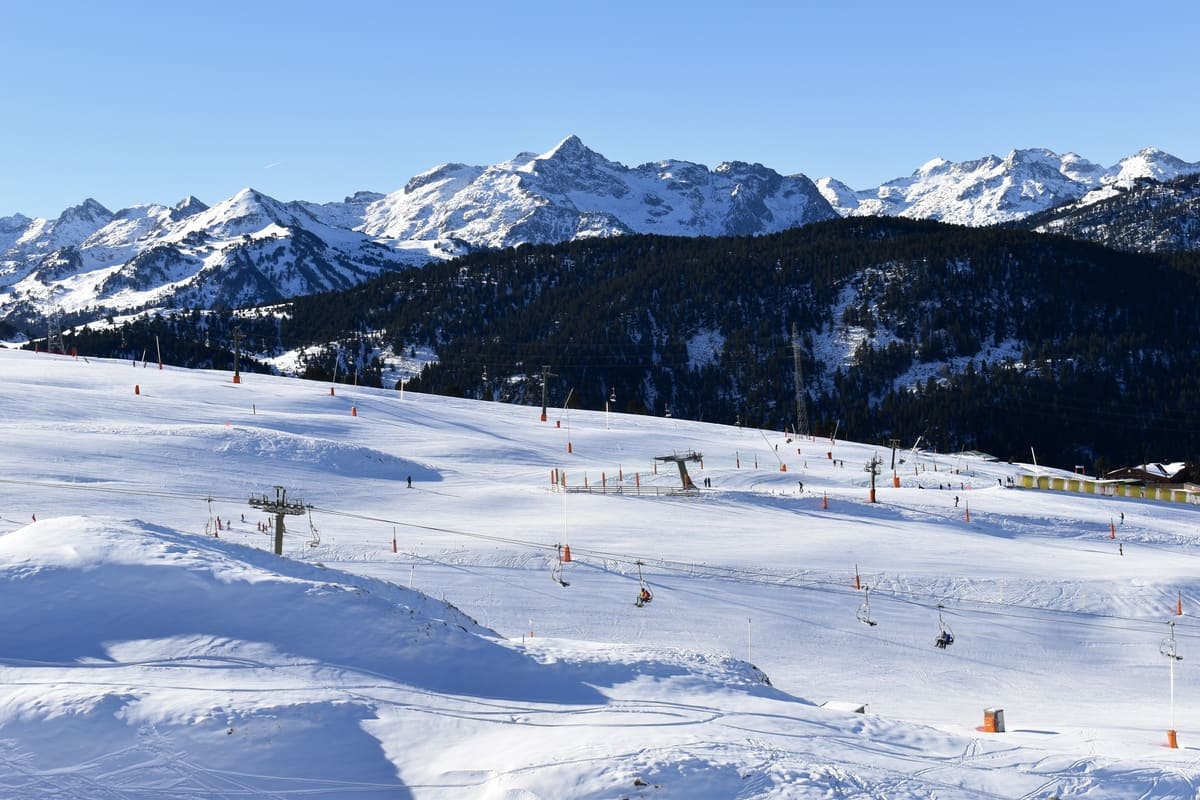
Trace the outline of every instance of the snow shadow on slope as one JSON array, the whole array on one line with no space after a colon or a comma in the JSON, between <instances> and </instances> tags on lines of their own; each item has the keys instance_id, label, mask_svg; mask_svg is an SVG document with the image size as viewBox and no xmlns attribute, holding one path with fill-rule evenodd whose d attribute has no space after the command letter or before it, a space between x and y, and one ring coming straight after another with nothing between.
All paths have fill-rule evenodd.
<instances>
[{"instance_id":1,"label":"snow shadow on slope","mask_svg":"<svg viewBox=\"0 0 1200 800\"><path fill-rule=\"evenodd\" d=\"M6 720L0 744L0 768L7 797L34 797L58 795L69 785L71 796L94 798L153 797L159 800L296 796L353 800L383 797L405 800L412 797L378 742L363 726L373 715L369 709L345 703L310 703L272 707L254 712L174 720L113 695L96 699L89 709L73 709L73 713Z\"/></svg>"},{"instance_id":2,"label":"snow shadow on slope","mask_svg":"<svg viewBox=\"0 0 1200 800\"><path fill-rule=\"evenodd\" d=\"M6 602L0 606L0 658L18 663L32 661L66 665L88 660L117 664L121 642L208 639L265 646L247 647L248 658L265 666L304 664L323 665L373 681L388 681L426 690L534 702L589 704L603 700L599 692L555 665L537 663L454 608L417 592L388 583L288 560L263 551L147 525L80 518L41 521L0 538L0 571ZM230 647L223 646L220 657L227 657Z\"/></svg>"}]
</instances>

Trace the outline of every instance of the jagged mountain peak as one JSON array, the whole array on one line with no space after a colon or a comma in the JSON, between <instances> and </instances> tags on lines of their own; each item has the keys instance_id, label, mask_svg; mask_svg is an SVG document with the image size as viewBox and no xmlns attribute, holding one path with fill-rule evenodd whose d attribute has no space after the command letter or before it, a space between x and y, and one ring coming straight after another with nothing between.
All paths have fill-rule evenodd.
<instances>
[{"instance_id":1,"label":"jagged mountain peak","mask_svg":"<svg viewBox=\"0 0 1200 800\"><path fill-rule=\"evenodd\" d=\"M0 217L0 231L17 231L22 230L30 225L34 220L20 213L17 213L10 216L4 217Z\"/></svg>"},{"instance_id":2,"label":"jagged mountain peak","mask_svg":"<svg viewBox=\"0 0 1200 800\"><path fill-rule=\"evenodd\" d=\"M529 161L520 171L559 180L581 179L586 181L595 179L602 174L605 179L616 173L628 172L628 168L615 162L610 161L595 151L587 147L577 135L570 135L549 151Z\"/></svg>"},{"instance_id":3,"label":"jagged mountain peak","mask_svg":"<svg viewBox=\"0 0 1200 800\"><path fill-rule=\"evenodd\" d=\"M185 216L189 214L209 209L208 206L193 195L188 195L171 208L173 211L181 213Z\"/></svg>"},{"instance_id":4,"label":"jagged mountain peak","mask_svg":"<svg viewBox=\"0 0 1200 800\"><path fill-rule=\"evenodd\" d=\"M239 191L230 199L233 203L240 204L260 204L274 199L251 187L245 187Z\"/></svg>"},{"instance_id":5,"label":"jagged mountain peak","mask_svg":"<svg viewBox=\"0 0 1200 800\"><path fill-rule=\"evenodd\" d=\"M64 210L58 218L58 222L75 222L108 221L114 214L93 198L89 197L79 204Z\"/></svg>"},{"instance_id":6,"label":"jagged mountain peak","mask_svg":"<svg viewBox=\"0 0 1200 800\"><path fill-rule=\"evenodd\" d=\"M262 216L280 225L293 224L298 213L309 215L301 203L286 203L253 188L248 187L243 189L228 200L213 206L211 210L221 209L223 213L239 217L249 217Z\"/></svg>"},{"instance_id":7,"label":"jagged mountain peak","mask_svg":"<svg viewBox=\"0 0 1200 800\"><path fill-rule=\"evenodd\" d=\"M546 160L554 158L567 159L589 158L597 155L594 151L587 147L579 136L572 134L561 140L554 148L538 158Z\"/></svg>"},{"instance_id":8,"label":"jagged mountain peak","mask_svg":"<svg viewBox=\"0 0 1200 800\"><path fill-rule=\"evenodd\" d=\"M312 215L304 209L293 204L287 204L248 186L231 197L184 217L166 237L172 241L198 233L219 239L231 238L262 234L273 228L286 228L297 224L297 212L302 213L306 219L312 219Z\"/></svg>"},{"instance_id":9,"label":"jagged mountain peak","mask_svg":"<svg viewBox=\"0 0 1200 800\"><path fill-rule=\"evenodd\" d=\"M378 192L365 190L361 190L344 198L343 202L347 204L368 204L383 199L386 195Z\"/></svg>"},{"instance_id":10,"label":"jagged mountain peak","mask_svg":"<svg viewBox=\"0 0 1200 800\"><path fill-rule=\"evenodd\" d=\"M941 157L935 157L921 165L913 175L930 175L945 171L949 168L953 166L951 162Z\"/></svg>"},{"instance_id":11,"label":"jagged mountain peak","mask_svg":"<svg viewBox=\"0 0 1200 800\"><path fill-rule=\"evenodd\" d=\"M1061 156L1046 148L1013 148L1004 159L1004 163L1009 165L1039 163L1052 163L1056 165L1061 163Z\"/></svg>"},{"instance_id":12,"label":"jagged mountain peak","mask_svg":"<svg viewBox=\"0 0 1200 800\"><path fill-rule=\"evenodd\" d=\"M452 181L472 180L484 171L483 167L472 166L456 162L442 164L413 177L407 182L400 192L404 194L413 194L424 188L441 182Z\"/></svg>"},{"instance_id":13,"label":"jagged mountain peak","mask_svg":"<svg viewBox=\"0 0 1200 800\"><path fill-rule=\"evenodd\" d=\"M722 162L713 169L715 173L733 176L758 175L780 175L776 171L767 167L757 162L750 162L736 160Z\"/></svg>"},{"instance_id":14,"label":"jagged mountain peak","mask_svg":"<svg viewBox=\"0 0 1200 800\"><path fill-rule=\"evenodd\" d=\"M1180 176L1200 172L1200 162L1190 163L1154 147L1147 147L1121 160L1112 170L1112 176L1108 182L1120 186L1129 186L1139 179L1149 178L1158 182L1168 181Z\"/></svg>"}]
</instances>

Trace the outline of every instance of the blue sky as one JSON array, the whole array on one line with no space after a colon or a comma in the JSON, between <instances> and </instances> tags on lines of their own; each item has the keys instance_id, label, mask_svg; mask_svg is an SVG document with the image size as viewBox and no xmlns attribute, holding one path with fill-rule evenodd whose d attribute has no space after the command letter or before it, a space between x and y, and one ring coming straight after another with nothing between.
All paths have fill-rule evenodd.
<instances>
[{"instance_id":1,"label":"blue sky","mask_svg":"<svg viewBox=\"0 0 1200 800\"><path fill-rule=\"evenodd\" d=\"M935 156L959 161L1028 146L1072 151L1106 166L1149 145L1191 161L1200 160L1200 2L1145 0L1137 4L1078 2L745 2L724 4L661 2L550 3L215 0L199 3L125 1L33 3L0 2L0 215L53 216L91 196L111 209L149 202L172 204L191 193L211 205L249 185L282 200L333 201L361 189L393 192L413 176L445 161L491 164L525 151L543 152L571 133L610 159L632 166L671 157L714 166L724 160L756 161L786 174L832 175L859 189L907 174Z\"/></svg>"}]
</instances>

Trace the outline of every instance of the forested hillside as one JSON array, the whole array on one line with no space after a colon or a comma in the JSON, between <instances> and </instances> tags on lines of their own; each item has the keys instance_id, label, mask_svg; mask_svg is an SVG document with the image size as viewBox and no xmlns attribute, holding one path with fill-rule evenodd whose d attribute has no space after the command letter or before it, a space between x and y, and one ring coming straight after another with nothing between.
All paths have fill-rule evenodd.
<instances>
[{"instance_id":1,"label":"forested hillside","mask_svg":"<svg viewBox=\"0 0 1200 800\"><path fill-rule=\"evenodd\" d=\"M1136 252L1195 252L1200 250L1200 174L1188 174L1166 182L1143 180L1099 202L1074 202L1055 207L1013 223L1013 227L1065 235L1076 239L1094 242L1118 249Z\"/></svg>"},{"instance_id":2,"label":"forested hillside","mask_svg":"<svg viewBox=\"0 0 1200 800\"><path fill-rule=\"evenodd\" d=\"M1003 458L1027 456L1032 446L1044 463L1095 468L1145 459L1193 459L1199 450L1195 332L1200 326L1195 258L1181 254L1168 261L1024 231L968 228L892 218L853 218L824 222L769 236L719 239L635 236L484 252L387 276L348 291L300 298L281 306L238 315L245 349L261 357L304 346L317 347L300 365L307 376L326 380L355 371L360 382L382 381L381 353L430 348L438 357L408 389L537 405L542 401L541 368L549 367L548 403L597 409L615 396L619 412L663 414L780 429L797 424L791 329L800 333L808 417L812 433L839 433L863 441L923 441L944 450L981 449ZM234 319L228 314L182 314L124 328L124 355L137 358L150 333L171 338L175 355L190 347L189 364L227 366L231 357L203 350L203 337L225 344ZM114 333L91 332L76 346L113 355Z\"/></svg>"}]
</instances>

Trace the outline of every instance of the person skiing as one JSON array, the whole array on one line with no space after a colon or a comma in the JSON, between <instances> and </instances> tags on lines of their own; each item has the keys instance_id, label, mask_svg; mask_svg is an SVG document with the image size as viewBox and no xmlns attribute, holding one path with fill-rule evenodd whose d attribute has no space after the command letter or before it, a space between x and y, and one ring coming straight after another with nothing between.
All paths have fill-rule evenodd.
<instances>
[{"instance_id":1,"label":"person skiing","mask_svg":"<svg viewBox=\"0 0 1200 800\"><path fill-rule=\"evenodd\" d=\"M412 478L410 474L407 478L407 488L412 488Z\"/></svg>"}]
</instances>

